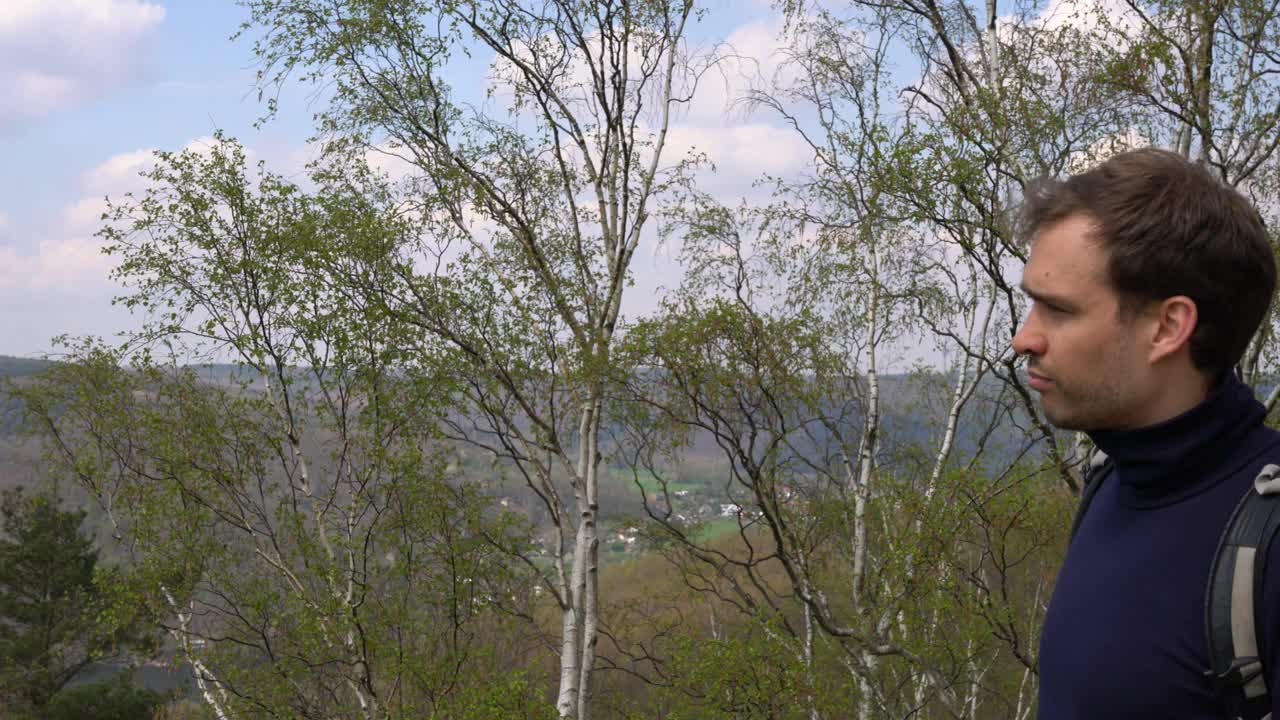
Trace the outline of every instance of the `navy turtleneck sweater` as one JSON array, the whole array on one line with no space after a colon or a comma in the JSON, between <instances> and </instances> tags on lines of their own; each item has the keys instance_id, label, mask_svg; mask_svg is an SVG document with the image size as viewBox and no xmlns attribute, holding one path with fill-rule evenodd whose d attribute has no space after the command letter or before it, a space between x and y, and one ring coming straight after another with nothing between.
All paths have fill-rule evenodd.
<instances>
[{"instance_id":1,"label":"navy turtleneck sweater","mask_svg":"<svg viewBox=\"0 0 1280 720\"><path fill-rule=\"evenodd\" d=\"M1263 425L1264 409L1247 387L1229 373L1203 403L1181 415L1156 425L1129 431L1097 431L1090 435L1097 446L1115 461L1115 470L1099 489L1067 551L1045 619L1040 656L1039 720L1091 720L1151 718L1220 719L1226 715L1202 674L1209 667L1204 614L1205 587L1217 543L1233 509L1266 461L1280 463L1280 433ZM1259 632L1267 655L1267 672L1276 718L1280 718L1280 545L1277 541L1270 551L1266 606L1273 609Z\"/></svg>"}]
</instances>

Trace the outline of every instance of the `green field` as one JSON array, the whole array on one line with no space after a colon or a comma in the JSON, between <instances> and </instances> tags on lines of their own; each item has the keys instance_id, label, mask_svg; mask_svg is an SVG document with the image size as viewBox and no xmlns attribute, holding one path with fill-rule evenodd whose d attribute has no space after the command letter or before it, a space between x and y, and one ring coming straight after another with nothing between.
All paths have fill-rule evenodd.
<instances>
[{"instance_id":1,"label":"green field","mask_svg":"<svg viewBox=\"0 0 1280 720\"><path fill-rule=\"evenodd\" d=\"M646 493L655 492L661 492L662 486L657 477L647 471L639 471L636 475L630 469L608 468L608 475L613 481L634 487L637 474L640 485ZM702 482L691 480L672 480L673 476L678 478L678 474L672 474L668 479L667 490L672 493L683 490L700 490L705 487Z\"/></svg>"},{"instance_id":2,"label":"green field","mask_svg":"<svg viewBox=\"0 0 1280 720\"><path fill-rule=\"evenodd\" d=\"M731 532L736 532L740 529L736 518L717 518L706 522L700 526L697 532L694 536L695 541L703 542L711 540Z\"/></svg>"}]
</instances>

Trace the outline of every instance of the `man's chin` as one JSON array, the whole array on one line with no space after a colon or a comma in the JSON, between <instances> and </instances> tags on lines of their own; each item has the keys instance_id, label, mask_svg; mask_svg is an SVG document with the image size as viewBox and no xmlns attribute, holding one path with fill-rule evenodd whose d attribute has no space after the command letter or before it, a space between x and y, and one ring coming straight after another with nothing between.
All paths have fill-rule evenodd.
<instances>
[{"instance_id":1,"label":"man's chin","mask_svg":"<svg viewBox=\"0 0 1280 720\"><path fill-rule=\"evenodd\" d=\"M1045 403L1042 398L1041 407L1046 420L1057 429L1071 431L1087 431L1093 429L1092 425L1085 419L1073 415L1068 412L1064 412Z\"/></svg>"}]
</instances>

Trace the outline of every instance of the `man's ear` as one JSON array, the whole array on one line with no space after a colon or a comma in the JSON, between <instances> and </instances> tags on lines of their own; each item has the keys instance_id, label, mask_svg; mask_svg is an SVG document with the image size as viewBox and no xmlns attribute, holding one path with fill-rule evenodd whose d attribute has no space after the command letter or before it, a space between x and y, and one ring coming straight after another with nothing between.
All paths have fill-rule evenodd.
<instances>
[{"instance_id":1,"label":"man's ear","mask_svg":"<svg viewBox=\"0 0 1280 720\"><path fill-rule=\"evenodd\" d=\"M1186 296L1179 295L1167 298L1159 303L1154 309L1154 322L1148 361L1153 364L1178 352L1183 348L1189 346L1190 339L1198 323L1198 311L1194 301Z\"/></svg>"}]
</instances>

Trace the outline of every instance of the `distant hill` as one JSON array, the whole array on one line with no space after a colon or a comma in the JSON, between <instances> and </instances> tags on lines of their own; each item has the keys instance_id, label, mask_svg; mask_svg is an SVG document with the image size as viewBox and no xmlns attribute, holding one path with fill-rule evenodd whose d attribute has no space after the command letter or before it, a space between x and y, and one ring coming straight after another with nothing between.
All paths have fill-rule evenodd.
<instances>
[{"instance_id":1,"label":"distant hill","mask_svg":"<svg viewBox=\"0 0 1280 720\"><path fill-rule=\"evenodd\" d=\"M882 440L894 444L928 444L931 436L936 434L946 408L936 395L947 395L946 382L938 383L939 378L930 378L913 375L886 374L881 376L881 399L886 425ZM251 385L260 386L261 379L255 371L235 364L225 363L202 363L188 366L203 381L213 385L228 386L248 381ZM52 360L0 355L0 383L6 380L20 383L54 365ZM21 406L0 389L0 436L13 433L21 414ZM721 451L708 437L695 438L693 453L719 456ZM964 431L982 423L964 423L958 445L964 449L971 448L977 438ZM843 419L853 430L863 422L856 413ZM313 381L303 371L298 371L298 379L306 385Z\"/></svg>"},{"instance_id":2,"label":"distant hill","mask_svg":"<svg viewBox=\"0 0 1280 720\"><path fill-rule=\"evenodd\" d=\"M37 374L52 366L54 362L44 359L28 358L0 355L0 438L14 434L18 430L22 416L22 405L5 391L4 382L22 383L24 379Z\"/></svg>"},{"instance_id":3,"label":"distant hill","mask_svg":"<svg viewBox=\"0 0 1280 720\"><path fill-rule=\"evenodd\" d=\"M28 358L0 355L0 377L23 377L37 374L52 365L52 361L34 358Z\"/></svg>"},{"instance_id":4,"label":"distant hill","mask_svg":"<svg viewBox=\"0 0 1280 720\"><path fill-rule=\"evenodd\" d=\"M929 469L945 426L953 382L944 375L926 372L880 375L880 407L883 422L878 441L884 467L914 475ZM1045 449L1035 446L1024 457L1026 414L1007 396L1000 399L1001 386L994 378L986 378L957 423L953 458L961 464L981 452L980 470L999 468L1021 456L1034 463ZM31 377L52 366L55 361L0 355L0 475L0 487L17 482L19 476L30 475L38 457L21 431L22 405L3 391L5 381L20 385L31 381ZM818 458L834 449L832 432L856 440L865 418L858 402L841 408L847 398L835 397L827 411L838 418L830 428L814 425L793 440L792 451L809 458ZM709 433L695 433L683 454L691 472L717 480L725 476L727 457ZM252 393L263 388L262 378L254 371L231 363L206 363L187 366L204 383L224 387L248 384ZM615 494L610 507L624 506L624 512L634 513L639 499L629 475L614 467L618 488L601 488ZM477 456L467 462L474 476L494 475L491 459ZM515 482L502 491L533 509L538 505ZM304 389L315 382L303 367L290 372ZM602 449L607 452L611 439L622 434L615 428L607 428ZM1264 397L1276 382L1270 377L1258 389ZM625 494L629 499L627 503L618 502Z\"/></svg>"},{"instance_id":5,"label":"distant hill","mask_svg":"<svg viewBox=\"0 0 1280 720\"><path fill-rule=\"evenodd\" d=\"M201 379L214 384L224 384L243 379L258 379L253 371L232 363L201 363L187 366L194 371ZM0 355L0 378L19 378L37 374L54 364L55 360Z\"/></svg>"},{"instance_id":6,"label":"distant hill","mask_svg":"<svg viewBox=\"0 0 1280 720\"><path fill-rule=\"evenodd\" d=\"M256 382L261 380L261 375L252 369L235 364L221 363L202 363L187 366L190 370L194 371L197 377L204 382L216 385L228 385L237 384L244 381Z\"/></svg>"},{"instance_id":7,"label":"distant hill","mask_svg":"<svg viewBox=\"0 0 1280 720\"><path fill-rule=\"evenodd\" d=\"M232 384L243 380L260 381L260 376L252 370L233 363L199 363L185 366L195 372L200 379L211 384L222 385ZM55 360L0 355L0 378L20 378L37 374L54 364ZM298 376L305 376L303 372L299 372Z\"/></svg>"}]
</instances>

